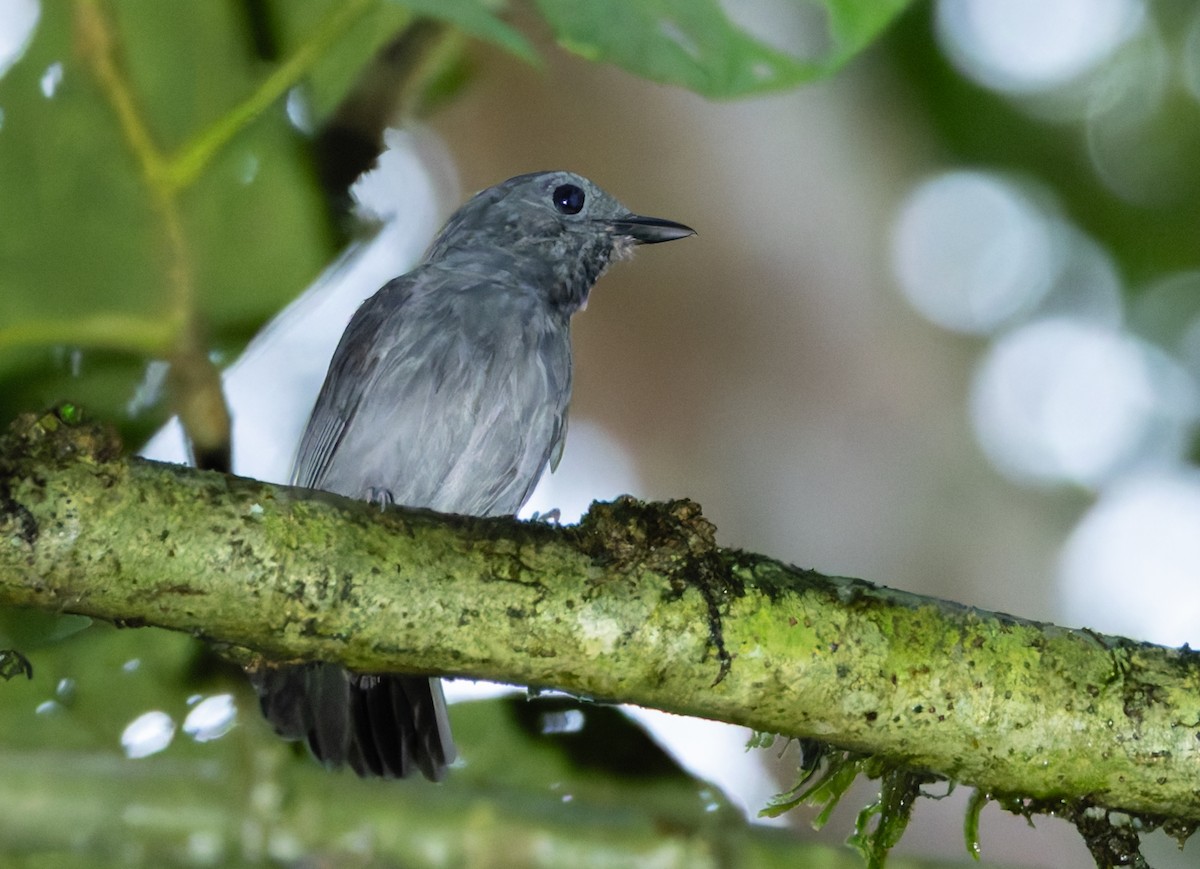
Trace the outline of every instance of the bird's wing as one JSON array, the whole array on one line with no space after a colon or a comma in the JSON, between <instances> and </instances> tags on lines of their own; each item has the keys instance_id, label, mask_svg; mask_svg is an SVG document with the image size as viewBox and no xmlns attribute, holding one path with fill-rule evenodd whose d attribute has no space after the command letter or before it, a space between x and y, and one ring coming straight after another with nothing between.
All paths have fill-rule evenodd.
<instances>
[{"instance_id":1,"label":"bird's wing","mask_svg":"<svg viewBox=\"0 0 1200 869\"><path fill-rule=\"evenodd\" d=\"M349 323L334 353L325 379L300 442L292 474L292 485L322 489L322 482L344 436L359 408L366 386L370 383L381 360L379 335L390 326L385 313L390 309L398 313L411 292L411 277L407 274L390 282L362 304Z\"/></svg>"},{"instance_id":2,"label":"bird's wing","mask_svg":"<svg viewBox=\"0 0 1200 869\"><path fill-rule=\"evenodd\" d=\"M448 275L436 269L427 269L392 282L358 310L339 346L302 442L294 482L356 498L385 498L406 505L474 515L514 514L524 502L562 437L562 419L570 393L570 348L566 326L551 322L532 296L483 276Z\"/></svg>"},{"instance_id":3,"label":"bird's wing","mask_svg":"<svg viewBox=\"0 0 1200 869\"><path fill-rule=\"evenodd\" d=\"M551 472L555 472L561 461L564 450L569 421L568 409L564 407L558 419L548 456L548 462Z\"/></svg>"}]
</instances>

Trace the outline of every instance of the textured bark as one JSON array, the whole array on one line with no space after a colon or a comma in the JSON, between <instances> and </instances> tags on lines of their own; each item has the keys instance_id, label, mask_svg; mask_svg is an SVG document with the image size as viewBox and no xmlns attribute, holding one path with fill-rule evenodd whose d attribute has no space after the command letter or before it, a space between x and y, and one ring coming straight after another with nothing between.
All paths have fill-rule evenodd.
<instances>
[{"instance_id":1,"label":"textured bark","mask_svg":"<svg viewBox=\"0 0 1200 869\"><path fill-rule=\"evenodd\" d=\"M369 505L230 476L122 457L119 444L101 428L62 422L62 414L19 420L0 449L0 602L175 629L240 648L247 661L324 659L364 670L442 673L545 686L831 742L1003 794L1091 803L1141 813L1200 821L1200 655L1041 624L800 569L757 555L716 547L713 528L692 502L595 504L579 526L560 528L511 520L483 520Z\"/></svg>"}]
</instances>

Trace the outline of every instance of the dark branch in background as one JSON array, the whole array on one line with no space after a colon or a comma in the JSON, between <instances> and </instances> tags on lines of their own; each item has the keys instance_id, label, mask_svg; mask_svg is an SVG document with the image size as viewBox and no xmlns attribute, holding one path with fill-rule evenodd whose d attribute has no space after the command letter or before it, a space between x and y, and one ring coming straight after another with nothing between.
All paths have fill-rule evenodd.
<instances>
[{"instance_id":1,"label":"dark branch in background","mask_svg":"<svg viewBox=\"0 0 1200 869\"><path fill-rule=\"evenodd\" d=\"M277 27L277 16L272 5L265 0L242 0L237 6L241 13L252 56L259 60L270 62L278 61L280 54L276 31Z\"/></svg>"},{"instance_id":2,"label":"dark branch in background","mask_svg":"<svg viewBox=\"0 0 1200 869\"><path fill-rule=\"evenodd\" d=\"M426 18L416 18L380 49L360 74L355 84L316 133L312 145L318 179L334 214L343 229L349 225L352 202L348 191L357 178L372 167L384 148L384 133L387 128L399 125L418 111L429 87L444 66L446 49L461 41L461 35L442 22Z\"/></svg>"},{"instance_id":3,"label":"dark branch in background","mask_svg":"<svg viewBox=\"0 0 1200 869\"><path fill-rule=\"evenodd\" d=\"M1173 818L1172 832L1186 835L1200 814L1200 654L1027 621L793 567L761 556L715 546L713 529L692 502L595 504L578 527L379 509L337 497L120 456L122 447L105 428L64 423L61 414L19 419L0 447L0 601L184 631L227 645L247 664L320 659L363 670L442 673L542 686L748 725L760 731L815 738L922 777L931 774L972 785L1003 804L1093 819L1109 808L1142 816L1151 825Z\"/></svg>"}]
</instances>

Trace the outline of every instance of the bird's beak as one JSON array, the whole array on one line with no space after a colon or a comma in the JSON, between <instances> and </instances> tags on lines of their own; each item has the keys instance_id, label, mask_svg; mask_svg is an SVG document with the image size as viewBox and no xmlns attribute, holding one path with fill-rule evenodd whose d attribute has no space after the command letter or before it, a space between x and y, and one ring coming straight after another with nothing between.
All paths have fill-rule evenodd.
<instances>
[{"instance_id":1,"label":"bird's beak","mask_svg":"<svg viewBox=\"0 0 1200 869\"><path fill-rule=\"evenodd\" d=\"M611 225L614 232L628 237L639 243L652 244L684 238L696 234L695 230L683 224L665 219L630 214L612 221Z\"/></svg>"}]
</instances>

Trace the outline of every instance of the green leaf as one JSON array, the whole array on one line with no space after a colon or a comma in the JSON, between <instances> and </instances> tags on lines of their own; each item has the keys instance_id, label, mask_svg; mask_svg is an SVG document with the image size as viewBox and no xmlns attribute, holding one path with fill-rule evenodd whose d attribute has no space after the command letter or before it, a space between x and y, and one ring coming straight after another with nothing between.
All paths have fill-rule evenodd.
<instances>
[{"instance_id":1,"label":"green leaf","mask_svg":"<svg viewBox=\"0 0 1200 869\"><path fill-rule=\"evenodd\" d=\"M746 744L746 750L757 749L763 749L771 747L775 742L777 735L773 733L760 731L753 731Z\"/></svg>"},{"instance_id":2,"label":"green leaf","mask_svg":"<svg viewBox=\"0 0 1200 869\"><path fill-rule=\"evenodd\" d=\"M866 861L868 869L884 869L888 854L902 836L909 820L922 783L931 780L931 776L913 773L898 767L886 769L881 776L880 798L861 810L857 817L854 834L849 838L849 844L856 848ZM870 827L871 819L877 816L878 820L873 831Z\"/></svg>"},{"instance_id":3,"label":"green leaf","mask_svg":"<svg viewBox=\"0 0 1200 869\"><path fill-rule=\"evenodd\" d=\"M490 8L493 4L476 0L395 0L415 13L440 19L454 25L469 35L491 42L530 63L536 65L541 63L536 51L523 35L500 19Z\"/></svg>"},{"instance_id":4,"label":"green leaf","mask_svg":"<svg viewBox=\"0 0 1200 869\"><path fill-rule=\"evenodd\" d=\"M777 817L801 805L820 806L821 810L812 822L813 828L819 830L826 824L842 797L854 782L868 761L861 755L849 752L830 753L825 756L826 767L821 775L810 785L816 772L815 768L807 770L795 787L789 791L774 797L766 807L759 811L759 817Z\"/></svg>"},{"instance_id":5,"label":"green leaf","mask_svg":"<svg viewBox=\"0 0 1200 869\"><path fill-rule=\"evenodd\" d=\"M363 70L377 53L411 23L415 12L409 5L389 1L369 3L338 41L334 50L327 52L317 60L306 76L305 92L310 102L308 109L314 122L320 123L336 108L345 94L354 86ZM279 4L278 33L281 55L286 56L297 50L345 0L307 0L308 2Z\"/></svg>"},{"instance_id":6,"label":"green leaf","mask_svg":"<svg viewBox=\"0 0 1200 869\"><path fill-rule=\"evenodd\" d=\"M768 13L781 11L795 32L797 45L781 47L744 29L727 14L726 9L745 15L745 8L708 0L537 0L538 8L551 25L561 46L590 60L610 61L636 74L661 82L682 85L709 97L726 98L783 89L830 75L872 42L912 0L826 0L780 4L758 4L749 8L763 13L758 30L772 30Z\"/></svg>"},{"instance_id":7,"label":"green leaf","mask_svg":"<svg viewBox=\"0 0 1200 869\"><path fill-rule=\"evenodd\" d=\"M894 19L910 5L911 0L823 0L829 17L829 27L835 44L840 50L834 55L835 61L830 71L838 67L868 46L883 32Z\"/></svg>"},{"instance_id":8,"label":"green leaf","mask_svg":"<svg viewBox=\"0 0 1200 869\"><path fill-rule=\"evenodd\" d=\"M964 837L967 851L977 863L980 859L981 850L979 834L980 816L982 810L989 800L987 792L981 789L977 789L972 793L967 806L964 821Z\"/></svg>"},{"instance_id":9,"label":"green leaf","mask_svg":"<svg viewBox=\"0 0 1200 869\"><path fill-rule=\"evenodd\" d=\"M98 416L125 421L126 435L131 441L159 423L165 407L153 418L128 421L125 408L142 378L147 356L160 355L173 336L178 309L172 281L170 247L153 191L97 73L72 4L45 4L25 51L0 80L3 125L0 131L0 262L5 263L0 294L0 419L67 399L85 402ZM299 292L332 256L334 236L299 133L289 122L279 97L245 120L202 166L177 203L193 302L213 345L231 354L265 320ZM277 64L258 58L236 3L163 4L154 0L112 0L94 7L107 21L132 108L164 162L229 118L290 56L287 52L321 34L325 16L341 2L281 5L278 19L285 50ZM350 32L320 44L320 60L335 59L349 82L376 46ZM366 21L398 26L412 15L394 3L364 5ZM331 104L341 96L334 86L323 90ZM316 13L302 28L294 23L309 11Z\"/></svg>"}]
</instances>

